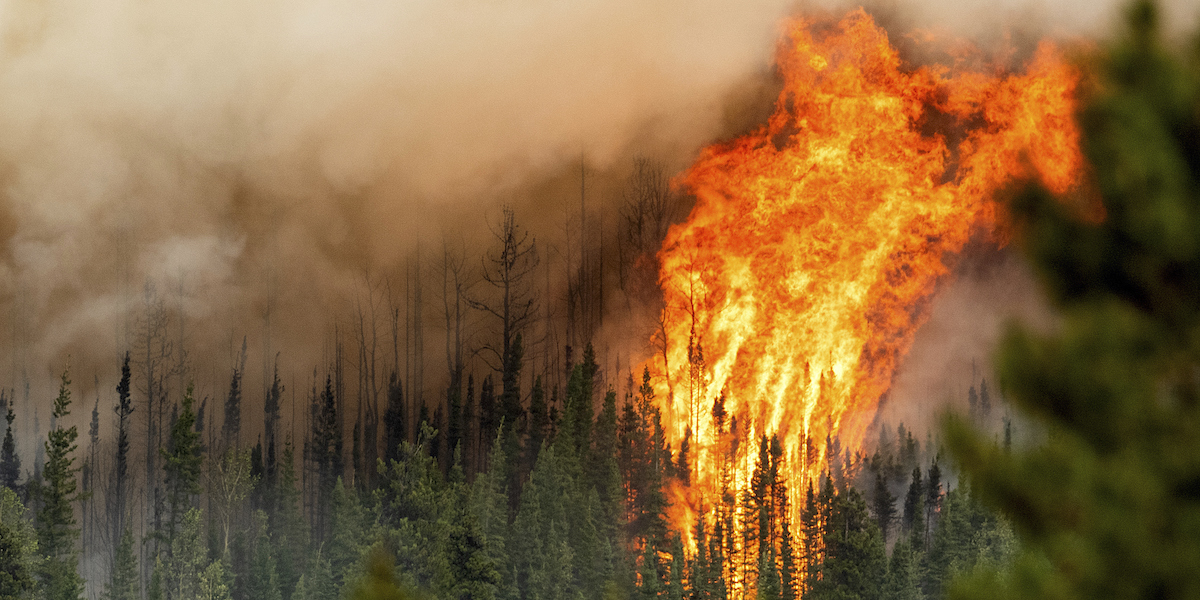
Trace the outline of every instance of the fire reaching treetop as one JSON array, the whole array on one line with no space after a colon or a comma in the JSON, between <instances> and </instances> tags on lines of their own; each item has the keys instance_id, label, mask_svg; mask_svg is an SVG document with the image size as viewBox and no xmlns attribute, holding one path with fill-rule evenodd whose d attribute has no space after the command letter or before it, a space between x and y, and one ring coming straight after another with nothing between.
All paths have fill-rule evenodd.
<instances>
[{"instance_id":1,"label":"fire reaching treetop","mask_svg":"<svg viewBox=\"0 0 1200 600\"><path fill-rule=\"evenodd\" d=\"M662 349L655 366L662 377L663 416L668 437L677 448L689 437L692 485L683 504L698 507L719 501L722 482L739 490L748 484L758 453L758 443L732 443L777 434L784 450L785 475L794 498L826 464L826 438L831 435L856 448L925 314L924 307L947 270L946 259L962 249L974 231L990 229L998 219L993 194L1007 182L1036 176L1057 193L1069 190L1078 179L1082 164L1073 112L1077 73L1050 43L1041 44L1022 73L937 66L906 67L884 31L861 9L834 23L803 19L790 21L776 58L783 85L769 123L746 136L707 148L677 183L696 195L697 203L687 222L672 228L661 252L661 280L666 300ZM717 400L722 399L725 418L713 417Z\"/></svg>"}]
</instances>

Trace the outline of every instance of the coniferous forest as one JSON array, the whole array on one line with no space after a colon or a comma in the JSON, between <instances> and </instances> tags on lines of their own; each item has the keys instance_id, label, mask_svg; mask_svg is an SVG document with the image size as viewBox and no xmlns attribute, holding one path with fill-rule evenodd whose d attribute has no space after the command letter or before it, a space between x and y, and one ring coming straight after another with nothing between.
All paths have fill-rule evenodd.
<instances>
[{"instance_id":1,"label":"coniferous forest","mask_svg":"<svg viewBox=\"0 0 1200 600\"><path fill-rule=\"evenodd\" d=\"M374 287L307 378L285 382L275 358L262 389L247 384L246 342L214 393L197 394L197 382L213 378L189 367L172 339L173 316L149 284L132 343L110 367L116 384L81 398L76 373L64 364L56 396L32 401L49 409L32 429L16 425L30 405L14 383L0 395L6 425L0 452L0 598L272 600L422 598L507 600L606 599L918 600L948 597L1193 598L1200 589L1196 371L1200 284L1200 43L1181 51L1161 38L1154 4L1138 3L1127 11L1125 28L1088 64L1095 72L1079 117L1104 219L1082 214L1035 185L1014 193L1009 205L1017 241L1063 319L1051 332L1012 327L998 354L997 376L972 376L961 413L928 430L880 422L861 449L830 436L820 479L792 491L778 438L749 439L717 398L708 416L732 448L747 444L757 456L748 486L724 489L683 523L671 506L693 473L688 444L668 444L650 370L627 365L603 366L593 342L604 283L585 259L562 300L537 296L538 246L512 210L503 212L471 286L467 258L445 255L434 296L443 322L445 369L414 365L426 352L419 331L435 331L394 309ZM660 174L643 162L631 183L619 237L621 285L654 276L649 256L674 218ZM551 306L560 309L578 347L528 338ZM420 285L406 295L404 309L422 302Z\"/></svg>"}]
</instances>

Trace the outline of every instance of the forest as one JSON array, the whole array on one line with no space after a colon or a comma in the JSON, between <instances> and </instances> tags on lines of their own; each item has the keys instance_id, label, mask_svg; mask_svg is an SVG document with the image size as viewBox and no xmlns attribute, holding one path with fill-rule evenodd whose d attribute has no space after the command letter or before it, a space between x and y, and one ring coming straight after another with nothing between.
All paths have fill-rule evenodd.
<instances>
[{"instance_id":1,"label":"forest","mask_svg":"<svg viewBox=\"0 0 1200 600\"><path fill-rule=\"evenodd\" d=\"M1200 42L1181 52L1161 38L1155 5L1139 2L1127 10L1125 27L1098 57L1079 117L1102 219L1032 184L1013 193L1008 206L1019 246L1062 319L1051 332L1012 326L998 351L995 374L971 379L963 415L947 415L935 431L880 422L870 442L851 448L835 435L824 439L822 474L794 490L780 441L730 417L721 395L704 408L728 455L716 459L721 487L691 514L676 510L697 469L689 438L672 448L650 369L604 360L593 343L604 297L603 251L580 244L582 259L563 299L537 297L538 245L510 209L497 222L476 283L486 294L466 285L467 258L446 253L440 282L446 369L434 394L409 358L426 354L379 287L372 287L307 380L284 382L275 358L261 392L246 384L246 342L215 394L197 395L197 373L174 344L172 313L150 285L129 346L112 367L117 385L81 399L71 366L62 367L57 397L32 401L52 408L46 431L16 425L30 401L17 381L0 395L7 425L0 451L0 598L216 599L724 599L1191 598L1200 592L1200 446L1200 392L1195 375L1200 359L1200 247ZM673 218L661 172L646 161L630 179L618 244L621 286L653 276L651 256ZM566 329L558 340L534 325L554 302ZM732 482L735 456L756 456L745 486Z\"/></svg>"},{"instance_id":2,"label":"forest","mask_svg":"<svg viewBox=\"0 0 1200 600\"><path fill-rule=\"evenodd\" d=\"M8 427L2 450L6 596L21 597L36 589L47 598L77 598L90 588L105 598L349 598L370 586L373 561L385 560L389 579L415 597L462 598L833 598L845 593L878 598L940 597L950 576L980 564L1005 565L1017 544L1010 526L963 488L949 489L945 458L903 427L883 429L874 454L839 450L837 439L828 440L836 459L819 486L809 485L800 520L791 521L778 439L754 440L759 457L748 494L725 493L690 526L696 548L685 552L684 539L667 520L668 489L688 481L687 447L674 450L666 443L648 372L618 389L598 390L595 354L588 345L560 392L536 381L524 407L519 390L468 376L460 397L451 390L434 419L425 411L410 427L402 389L392 373L378 443L364 442L362 417L344 415L343 375L336 365L307 396L311 428L297 441L279 431L282 384L275 380L259 414L243 413L240 373L233 372L219 427L200 413L190 387L169 406L162 444L141 455L134 439L139 403L129 357L123 361L111 409L116 421L113 443L101 439L101 411L94 407L86 441L74 427L53 426L30 471L15 451L16 427ZM65 421L73 408L70 374L64 372L53 415L54 423ZM992 409L986 380L969 392L981 423ZM500 381L515 381L522 364L519 338L511 349ZM252 446L238 444L238 428L259 419L264 435ZM80 557L103 564L101 583L82 580ZM144 491L131 483L131 471L146 469L153 488ZM144 493L152 499L139 514L134 498ZM134 538L135 522L146 517L145 535ZM723 408L715 404L712 417L720 424Z\"/></svg>"}]
</instances>

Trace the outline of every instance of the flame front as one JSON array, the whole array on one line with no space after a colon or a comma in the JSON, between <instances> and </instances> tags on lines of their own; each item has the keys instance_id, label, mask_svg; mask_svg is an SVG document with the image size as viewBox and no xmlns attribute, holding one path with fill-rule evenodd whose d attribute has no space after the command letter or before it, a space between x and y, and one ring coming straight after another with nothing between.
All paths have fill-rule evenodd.
<instances>
[{"instance_id":1,"label":"flame front","mask_svg":"<svg viewBox=\"0 0 1200 600\"><path fill-rule=\"evenodd\" d=\"M677 449L690 433L692 485L676 517L676 531L691 531L685 516L718 500L723 467L726 485L744 489L758 456L758 438L777 434L784 451L784 467L793 499L826 464L826 436L837 436L845 447L856 448L924 316L928 300L947 271L946 258L961 250L974 232L990 230L997 220L994 191L1016 178L1037 177L1058 193L1073 187L1083 164L1072 114L1076 73L1048 42L1041 45L1023 73L964 71L943 67L906 69L884 32L860 9L834 24L792 20L776 57L784 85L769 123L745 137L708 148L678 182L698 199L688 221L672 229L660 254L662 284L667 303L655 369L660 375L663 418L668 438ZM712 411L720 397L727 417L721 426Z\"/></svg>"}]
</instances>

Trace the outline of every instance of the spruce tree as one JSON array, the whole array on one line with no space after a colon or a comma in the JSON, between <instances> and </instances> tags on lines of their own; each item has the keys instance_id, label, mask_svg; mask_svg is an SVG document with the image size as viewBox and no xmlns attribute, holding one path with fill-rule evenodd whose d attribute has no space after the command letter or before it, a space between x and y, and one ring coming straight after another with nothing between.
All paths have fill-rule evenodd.
<instances>
[{"instance_id":1,"label":"spruce tree","mask_svg":"<svg viewBox=\"0 0 1200 600\"><path fill-rule=\"evenodd\" d=\"M115 552L115 557L103 597L106 600L139 600L139 581L137 569L137 558L133 548L133 534L128 528L123 531Z\"/></svg>"},{"instance_id":2,"label":"spruce tree","mask_svg":"<svg viewBox=\"0 0 1200 600\"><path fill-rule=\"evenodd\" d=\"M923 503L925 492L920 467L914 467L911 475L910 484L905 497L902 516L902 524L904 532L911 532L922 519L924 508Z\"/></svg>"},{"instance_id":3,"label":"spruce tree","mask_svg":"<svg viewBox=\"0 0 1200 600\"><path fill-rule=\"evenodd\" d=\"M34 574L38 563L36 533L25 518L25 508L13 490L6 488L0 488L0 598L11 599L28 598L35 587Z\"/></svg>"},{"instance_id":4,"label":"spruce tree","mask_svg":"<svg viewBox=\"0 0 1200 600\"><path fill-rule=\"evenodd\" d=\"M384 459L389 460L398 460L400 443L406 439L406 417L407 408L404 402L403 393L403 387L397 373L393 371L390 376L387 391L387 404L384 416L384 434L385 446Z\"/></svg>"},{"instance_id":5,"label":"spruce tree","mask_svg":"<svg viewBox=\"0 0 1200 600\"><path fill-rule=\"evenodd\" d=\"M873 511L884 542L886 544L892 525L896 519L895 497L891 493L883 473L877 473L874 485Z\"/></svg>"},{"instance_id":6,"label":"spruce tree","mask_svg":"<svg viewBox=\"0 0 1200 600\"><path fill-rule=\"evenodd\" d=\"M238 447L241 423L242 380L245 371L247 340L243 338L242 348L231 374L229 391L224 406L224 419L222 431L225 450Z\"/></svg>"},{"instance_id":7,"label":"spruce tree","mask_svg":"<svg viewBox=\"0 0 1200 600\"><path fill-rule=\"evenodd\" d=\"M38 490L39 509L37 515L38 547L43 559L38 570L38 578L47 600L77 600L83 592L83 579L77 574L78 557L75 547L79 534L73 514L73 505L79 498L74 454L78 435L76 427L63 427L70 413L70 381L68 373L64 370L58 396L55 400L53 410L54 424L45 443L45 464L43 472L43 481Z\"/></svg>"},{"instance_id":8,"label":"spruce tree","mask_svg":"<svg viewBox=\"0 0 1200 600\"><path fill-rule=\"evenodd\" d=\"M3 442L0 446L0 484L15 492L19 491L18 483L21 473L21 460L15 448L14 429L15 414L11 405L7 407L6 419L7 424Z\"/></svg>"},{"instance_id":9,"label":"spruce tree","mask_svg":"<svg viewBox=\"0 0 1200 600\"><path fill-rule=\"evenodd\" d=\"M295 470L295 462L293 446L290 438L285 438L278 480L279 502L278 511L269 522L271 539L278 552L278 572L281 591L285 598L291 597L299 579L304 571L307 557L306 550L309 544L308 526L301 511L301 495Z\"/></svg>"},{"instance_id":10,"label":"spruce tree","mask_svg":"<svg viewBox=\"0 0 1200 600\"><path fill-rule=\"evenodd\" d=\"M245 586L246 598L256 600L282 600L282 596L275 555L267 529L267 514L263 511L258 509L252 517L252 526L256 530L251 553L251 562Z\"/></svg>"},{"instance_id":11,"label":"spruce tree","mask_svg":"<svg viewBox=\"0 0 1200 600\"><path fill-rule=\"evenodd\" d=\"M114 452L110 515L112 540L120 540L127 528L126 520L128 516L129 482L128 476L131 421L134 408L131 396L131 383L130 354L126 352L122 362L120 379L116 389L118 396L117 403L114 408L117 418L116 444ZM116 564L116 558L114 553L114 564ZM118 546L114 551L120 551Z\"/></svg>"},{"instance_id":12,"label":"spruce tree","mask_svg":"<svg viewBox=\"0 0 1200 600\"><path fill-rule=\"evenodd\" d=\"M830 497L827 529L823 539L824 550L820 560L815 566L815 576L810 578L810 590L807 598L814 600L826 600L838 598L871 598L878 597L887 572L887 560L882 537L877 525L868 513L866 503L857 490L851 488L846 492Z\"/></svg>"},{"instance_id":13,"label":"spruce tree","mask_svg":"<svg viewBox=\"0 0 1200 600\"><path fill-rule=\"evenodd\" d=\"M194 386L189 383L184 394L180 411L171 426L166 448L159 451L163 461L163 467L167 502L166 543L170 545L185 515L191 507L193 497L202 491L200 484L202 458L199 434L194 429L196 415L193 409L194 397Z\"/></svg>"},{"instance_id":14,"label":"spruce tree","mask_svg":"<svg viewBox=\"0 0 1200 600\"><path fill-rule=\"evenodd\" d=\"M1012 327L1001 346L998 365L1006 399L1047 434L1039 443L1006 452L985 433L973 433L965 422L951 422L947 442L981 497L1012 519L1026 547L1013 572L982 574L953 597L992 598L1034 597L1130 599L1200 597L1200 484L1200 395L1195 374L1200 363L1200 252L1196 232L1200 230L1200 47L1195 30L1188 37L1164 34L1157 3L1138 0L1126 10L1123 30L1088 57L1091 69L1079 91L1081 146L1090 165L1081 192L1061 199L1036 186L1014 196L1010 209L1014 230L1047 295L1061 316L1052 331Z\"/></svg>"}]
</instances>

